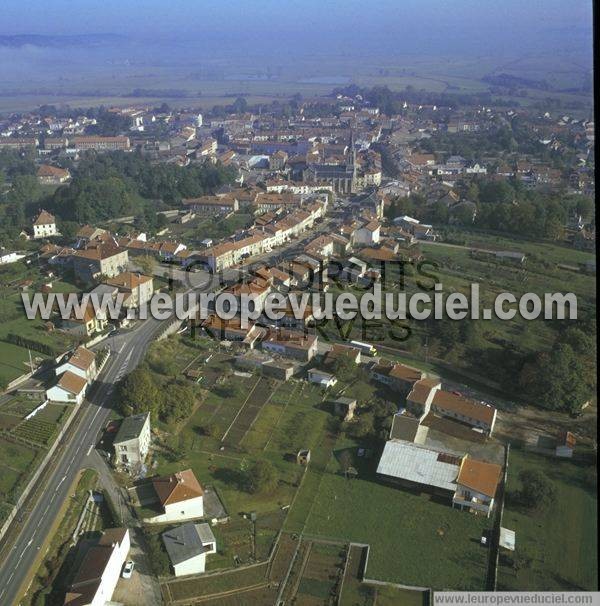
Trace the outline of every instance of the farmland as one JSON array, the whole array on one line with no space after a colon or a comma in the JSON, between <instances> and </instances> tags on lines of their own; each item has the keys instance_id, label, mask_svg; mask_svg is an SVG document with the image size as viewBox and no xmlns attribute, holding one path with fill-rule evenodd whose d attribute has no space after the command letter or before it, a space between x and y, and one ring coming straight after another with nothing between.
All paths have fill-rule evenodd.
<instances>
[{"instance_id":1,"label":"farmland","mask_svg":"<svg viewBox=\"0 0 600 606\"><path fill-rule=\"evenodd\" d=\"M331 407L327 403L334 395L304 381L280 382L234 371L231 358L214 346L202 345L203 356L192 364L205 377L202 402L185 425L179 429L179 440L187 445L176 461L166 454L158 456L157 473L167 473L190 466L202 483L212 486L218 493L234 523L231 529L221 528L224 549L209 566L212 570L230 566L235 555L245 560L249 551L247 522L237 522L240 512L256 511L258 521L269 519L284 506L290 506L287 516L270 526L264 537L265 548L273 539L272 531L282 524L285 532L304 534L311 541L332 540L339 544L349 540L371 544L369 577L409 585L481 589L485 579L487 552L480 547L478 540L489 521L464 514L427 498L381 484L375 477L377 452L369 460L357 459L354 463L359 471L358 479L346 480L340 472L339 451L351 448L354 452L359 444L341 434L332 425ZM277 470L279 481L273 493L266 495L247 491L244 471L259 459L269 460ZM365 403L375 395L375 387L356 377L347 382L341 381L333 392L349 390ZM303 586L308 600L329 593L332 579L314 579L309 575ZM168 346L176 359L193 358L188 340L177 336ZM302 448L310 448L312 460L307 468L296 465L295 454ZM420 565L421 553L430 554L440 565L429 567L424 577ZM401 541L403 548L399 553L397 546Z\"/></svg>"}]
</instances>

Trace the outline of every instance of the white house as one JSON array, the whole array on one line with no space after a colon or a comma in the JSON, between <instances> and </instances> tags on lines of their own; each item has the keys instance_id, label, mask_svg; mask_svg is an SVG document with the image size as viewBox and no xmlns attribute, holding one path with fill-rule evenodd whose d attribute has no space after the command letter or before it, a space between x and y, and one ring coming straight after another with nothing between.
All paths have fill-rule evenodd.
<instances>
[{"instance_id":1,"label":"white house","mask_svg":"<svg viewBox=\"0 0 600 606\"><path fill-rule=\"evenodd\" d=\"M161 523L183 521L204 517L203 497L204 491L191 469L188 469L168 476L157 477L152 480L153 486L163 513L145 520L150 523Z\"/></svg>"},{"instance_id":2,"label":"white house","mask_svg":"<svg viewBox=\"0 0 600 606\"><path fill-rule=\"evenodd\" d=\"M130 538L128 528L112 528L104 531L98 543L87 550L65 596L64 606L103 606L110 601L120 576L122 568L130 549Z\"/></svg>"},{"instance_id":3,"label":"white house","mask_svg":"<svg viewBox=\"0 0 600 606\"><path fill-rule=\"evenodd\" d=\"M174 574L177 577L193 574L205 573L206 559L207 555L216 553L216 540L209 525L205 523L199 524L189 522L183 525L167 531L162 534L162 539L170 559Z\"/></svg>"},{"instance_id":4,"label":"white house","mask_svg":"<svg viewBox=\"0 0 600 606\"><path fill-rule=\"evenodd\" d=\"M310 369L308 372L308 378L309 382L317 384L327 388L334 386L337 382L337 378L333 375L329 373L315 369Z\"/></svg>"},{"instance_id":5,"label":"white house","mask_svg":"<svg viewBox=\"0 0 600 606\"><path fill-rule=\"evenodd\" d=\"M97 373L95 358L95 353L80 345L71 356L66 356L56 368L55 371L56 376L60 376L67 371L69 371L85 379L89 386L95 380Z\"/></svg>"},{"instance_id":6,"label":"white house","mask_svg":"<svg viewBox=\"0 0 600 606\"><path fill-rule=\"evenodd\" d=\"M500 465L477 460L466 455L462 461L456 481L456 489L452 501L452 506L475 513L484 513L488 518L492 510L497 489L500 482L502 470Z\"/></svg>"},{"instance_id":7,"label":"white house","mask_svg":"<svg viewBox=\"0 0 600 606\"><path fill-rule=\"evenodd\" d=\"M59 378L57 383L46 391L46 398L51 401L73 403L79 405L83 400L88 384L86 379L67 369Z\"/></svg>"},{"instance_id":8,"label":"white house","mask_svg":"<svg viewBox=\"0 0 600 606\"><path fill-rule=\"evenodd\" d=\"M127 469L134 469L143 464L149 450L151 442L151 438L150 417L149 413L142 413L125 418L122 423L113 442L113 446L115 453L115 462L118 467L124 467Z\"/></svg>"},{"instance_id":9,"label":"white house","mask_svg":"<svg viewBox=\"0 0 600 606\"><path fill-rule=\"evenodd\" d=\"M27 255L15 252L6 252L3 248L0 252L0 265L9 264L17 261L26 256Z\"/></svg>"},{"instance_id":10,"label":"white house","mask_svg":"<svg viewBox=\"0 0 600 606\"><path fill-rule=\"evenodd\" d=\"M56 218L45 210L41 210L33 224L33 236L35 239L40 238L44 238L56 235L58 234L56 224Z\"/></svg>"},{"instance_id":11,"label":"white house","mask_svg":"<svg viewBox=\"0 0 600 606\"><path fill-rule=\"evenodd\" d=\"M354 232L354 242L357 244L362 244L369 245L379 243L381 226L378 221L371 221Z\"/></svg>"}]
</instances>

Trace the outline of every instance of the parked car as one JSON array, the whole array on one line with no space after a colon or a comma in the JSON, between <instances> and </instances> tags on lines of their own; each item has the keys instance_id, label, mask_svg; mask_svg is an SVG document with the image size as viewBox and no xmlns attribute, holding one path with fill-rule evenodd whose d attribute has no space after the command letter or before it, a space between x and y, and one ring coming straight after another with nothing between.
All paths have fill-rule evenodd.
<instances>
[{"instance_id":1,"label":"parked car","mask_svg":"<svg viewBox=\"0 0 600 606\"><path fill-rule=\"evenodd\" d=\"M125 563L122 573L121 577L127 579L131 578L133 571L135 566L134 561L130 560Z\"/></svg>"}]
</instances>

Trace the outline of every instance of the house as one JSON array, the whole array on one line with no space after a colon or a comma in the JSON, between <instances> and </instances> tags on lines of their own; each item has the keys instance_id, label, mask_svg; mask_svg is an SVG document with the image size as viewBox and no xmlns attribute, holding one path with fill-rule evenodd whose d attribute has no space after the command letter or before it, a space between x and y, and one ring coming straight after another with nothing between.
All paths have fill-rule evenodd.
<instances>
[{"instance_id":1,"label":"house","mask_svg":"<svg viewBox=\"0 0 600 606\"><path fill-rule=\"evenodd\" d=\"M73 334L84 338L103 331L108 323L106 317L98 309L98 313L93 304L89 302L81 318L78 318L74 309L70 318L62 320L62 328L67 331Z\"/></svg>"},{"instance_id":2,"label":"house","mask_svg":"<svg viewBox=\"0 0 600 606\"><path fill-rule=\"evenodd\" d=\"M69 371L85 379L89 386L95 379L97 374L96 357L94 353L83 346L79 346L71 355L67 355L55 369L56 376L61 376L64 372Z\"/></svg>"},{"instance_id":3,"label":"house","mask_svg":"<svg viewBox=\"0 0 600 606\"><path fill-rule=\"evenodd\" d=\"M67 370L60 377L57 383L46 391L46 398L51 401L60 402L74 403L78 405L82 403L88 384L86 379L72 372Z\"/></svg>"},{"instance_id":4,"label":"house","mask_svg":"<svg viewBox=\"0 0 600 606\"><path fill-rule=\"evenodd\" d=\"M334 413L338 416L342 417L344 422L348 422L354 418L354 413L356 409L357 405L356 399L344 397L338 397L334 402Z\"/></svg>"},{"instance_id":5,"label":"house","mask_svg":"<svg viewBox=\"0 0 600 606\"><path fill-rule=\"evenodd\" d=\"M308 372L308 381L319 385L328 388L334 386L337 382L337 378L333 375L329 373L315 369L310 369Z\"/></svg>"},{"instance_id":6,"label":"house","mask_svg":"<svg viewBox=\"0 0 600 606\"><path fill-rule=\"evenodd\" d=\"M130 148L130 139L125 136L78 136L69 141L75 149L80 151L87 150L105 151L120 150L126 150Z\"/></svg>"},{"instance_id":7,"label":"house","mask_svg":"<svg viewBox=\"0 0 600 606\"><path fill-rule=\"evenodd\" d=\"M203 499L204 491L191 469L187 469L167 476L156 477L151 481L163 513L145 520L150 523L160 523L175 522L204 517L204 506Z\"/></svg>"},{"instance_id":8,"label":"house","mask_svg":"<svg viewBox=\"0 0 600 606\"><path fill-rule=\"evenodd\" d=\"M116 276L125 270L129 260L127 249L120 247L112 238L105 240L93 240L87 243L85 248L77 250L72 253L73 259L73 269L77 278L85 282L91 282L101 276L109 278Z\"/></svg>"},{"instance_id":9,"label":"house","mask_svg":"<svg viewBox=\"0 0 600 606\"><path fill-rule=\"evenodd\" d=\"M452 506L475 513L482 513L489 517L493 507L495 497L501 477L502 469L500 465L476 460L467 455L462 460L456 482L456 489L452 499Z\"/></svg>"},{"instance_id":10,"label":"house","mask_svg":"<svg viewBox=\"0 0 600 606\"><path fill-rule=\"evenodd\" d=\"M41 210L33 223L33 235L34 239L44 238L54 236L58 234L55 217L45 210Z\"/></svg>"},{"instance_id":11,"label":"house","mask_svg":"<svg viewBox=\"0 0 600 606\"><path fill-rule=\"evenodd\" d=\"M373 379L379 382L389 386L398 391L404 394L408 394L416 382L421 380L423 376L421 371L399 363L392 364L383 360L371 367L370 372Z\"/></svg>"},{"instance_id":12,"label":"house","mask_svg":"<svg viewBox=\"0 0 600 606\"><path fill-rule=\"evenodd\" d=\"M406 398L406 409L412 414L421 421L429 412L436 393L441 387L441 383L436 379L423 378L417 381L413 384L411 389Z\"/></svg>"},{"instance_id":13,"label":"house","mask_svg":"<svg viewBox=\"0 0 600 606\"><path fill-rule=\"evenodd\" d=\"M262 343L262 349L269 352L278 354L287 357L297 359L304 361L309 361L316 355L318 346L318 339L316 335L306 335L301 332L281 330L277 330L272 332Z\"/></svg>"},{"instance_id":14,"label":"house","mask_svg":"<svg viewBox=\"0 0 600 606\"><path fill-rule=\"evenodd\" d=\"M142 413L125 418L122 423L114 439L113 444L115 455L115 462L118 467L123 467L129 470L138 469L144 462L151 443L151 436L150 417L149 413Z\"/></svg>"},{"instance_id":15,"label":"house","mask_svg":"<svg viewBox=\"0 0 600 606\"><path fill-rule=\"evenodd\" d=\"M41 165L38 169L36 175L39 183L45 185L59 185L69 180L70 174L68 170L49 165Z\"/></svg>"},{"instance_id":16,"label":"house","mask_svg":"<svg viewBox=\"0 0 600 606\"><path fill-rule=\"evenodd\" d=\"M70 585L64 600L64 606L102 606L110 601L120 576L122 568L130 549L130 538L128 528L112 528L105 530L96 544L88 548Z\"/></svg>"},{"instance_id":17,"label":"house","mask_svg":"<svg viewBox=\"0 0 600 606\"><path fill-rule=\"evenodd\" d=\"M271 290L270 284L261 278L256 277L246 282L242 282L235 284L223 292L233 295L236 299L239 312L245 314L249 314L255 312L262 312L265 301Z\"/></svg>"},{"instance_id":18,"label":"house","mask_svg":"<svg viewBox=\"0 0 600 606\"><path fill-rule=\"evenodd\" d=\"M0 249L0 265L3 265L13 263L25 257L26 255L21 253L13 252L15 251L8 252L4 249Z\"/></svg>"},{"instance_id":19,"label":"house","mask_svg":"<svg viewBox=\"0 0 600 606\"><path fill-rule=\"evenodd\" d=\"M497 414L496 408L490 405L473 401L463 396L439 389L435 393L431 405L431 411L440 416L454 420L464 424L486 435L491 436L494 428Z\"/></svg>"},{"instance_id":20,"label":"house","mask_svg":"<svg viewBox=\"0 0 600 606\"><path fill-rule=\"evenodd\" d=\"M205 523L199 524L189 522L183 525L164 532L161 536L172 566L174 574L177 577L193 574L205 573L206 558L207 555L216 553L216 540L209 525Z\"/></svg>"},{"instance_id":21,"label":"house","mask_svg":"<svg viewBox=\"0 0 600 606\"><path fill-rule=\"evenodd\" d=\"M89 242L93 240L102 239L106 238L108 236L108 232L104 229L95 227L88 224L81 226L76 235L77 241L77 247L83 247Z\"/></svg>"},{"instance_id":22,"label":"house","mask_svg":"<svg viewBox=\"0 0 600 606\"><path fill-rule=\"evenodd\" d=\"M215 314L210 314L206 319L201 322L201 326L208 336L223 341L230 341L239 343L245 347L252 349L260 338L266 333L266 329L249 322L246 328L242 327L241 320L239 316L227 320L221 318Z\"/></svg>"},{"instance_id":23,"label":"house","mask_svg":"<svg viewBox=\"0 0 600 606\"><path fill-rule=\"evenodd\" d=\"M381 224L377 221L373 220L358 229L354 233L354 243L359 244L366 245L377 244L380 240Z\"/></svg>"},{"instance_id":24,"label":"house","mask_svg":"<svg viewBox=\"0 0 600 606\"><path fill-rule=\"evenodd\" d=\"M116 287L119 291L125 295L123 303L123 307L134 309L146 305L152 297L154 290L152 277L136 272L125 271L113 277L105 279L103 283L111 287Z\"/></svg>"},{"instance_id":25,"label":"house","mask_svg":"<svg viewBox=\"0 0 600 606\"><path fill-rule=\"evenodd\" d=\"M555 456L563 458L570 458L573 456L574 448L576 441L575 437L571 432L567 431L563 431L559 433L555 450Z\"/></svg>"},{"instance_id":26,"label":"house","mask_svg":"<svg viewBox=\"0 0 600 606\"><path fill-rule=\"evenodd\" d=\"M209 195L195 198L188 198L182 199L182 203L186 208L195 213L205 213L214 215L221 214L227 214L239 211L239 202L233 195L223 196L207 196Z\"/></svg>"}]
</instances>

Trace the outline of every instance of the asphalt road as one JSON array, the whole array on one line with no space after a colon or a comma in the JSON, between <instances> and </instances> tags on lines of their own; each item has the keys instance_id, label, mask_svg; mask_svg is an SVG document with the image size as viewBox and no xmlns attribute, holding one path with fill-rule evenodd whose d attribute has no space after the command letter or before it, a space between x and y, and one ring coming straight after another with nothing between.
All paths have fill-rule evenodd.
<instances>
[{"instance_id":1,"label":"asphalt road","mask_svg":"<svg viewBox=\"0 0 600 606\"><path fill-rule=\"evenodd\" d=\"M64 501L68 498L71 485L80 469L85 458L97 441L99 433L104 426L109 415L114 385L119 379L138 365L161 323L153 319L148 319L132 331L109 338L110 347L115 348L79 412L80 418L77 432L72 440L59 450L59 459L50 477L46 478L45 494L33 507L5 560L0 563L0 602L3 606L15 604L20 589L41 548Z\"/></svg>"}]
</instances>

